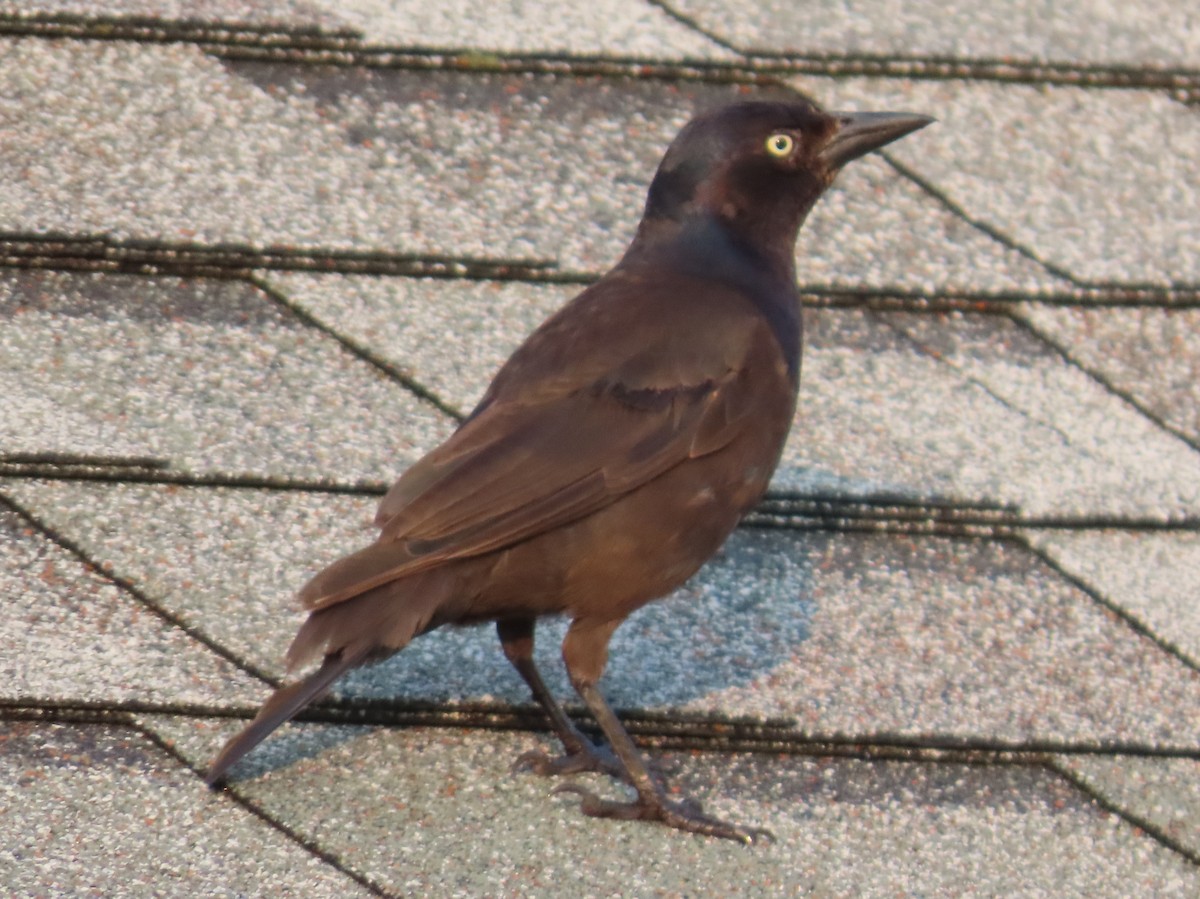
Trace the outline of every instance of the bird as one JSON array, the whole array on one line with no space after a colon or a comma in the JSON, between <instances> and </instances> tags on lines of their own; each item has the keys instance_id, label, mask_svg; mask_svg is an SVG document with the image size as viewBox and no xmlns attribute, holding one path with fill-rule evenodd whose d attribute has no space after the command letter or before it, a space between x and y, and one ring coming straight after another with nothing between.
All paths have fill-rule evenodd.
<instances>
[{"instance_id":1,"label":"bird","mask_svg":"<svg viewBox=\"0 0 1200 899\"><path fill-rule=\"evenodd\" d=\"M599 689L613 632L633 611L681 586L712 556L768 487L793 421L800 382L802 326L794 244L805 217L845 164L932 123L932 117L911 113L827 112L811 101L799 98L735 102L695 115L670 143L649 185L642 217L627 251L613 268L536 328L502 365L477 405L447 439L402 473L378 505L375 542L324 567L298 593L307 616L285 656L289 673L319 663L314 671L274 690L253 720L221 749L206 775L210 787L220 787L234 763L351 669L390 657L416 637L442 627L494 622L503 652L541 706L564 751L559 758L528 752L517 764L542 775L602 772L626 782L637 796L629 801L607 800L568 782L556 790L578 794L581 812L591 817L653 821L684 831L749 843L770 837L769 831L711 817L692 799L673 799L635 745ZM560 652L570 683L599 727L606 745L587 738L547 688L533 659L535 624L544 615L570 618Z\"/></svg>"}]
</instances>

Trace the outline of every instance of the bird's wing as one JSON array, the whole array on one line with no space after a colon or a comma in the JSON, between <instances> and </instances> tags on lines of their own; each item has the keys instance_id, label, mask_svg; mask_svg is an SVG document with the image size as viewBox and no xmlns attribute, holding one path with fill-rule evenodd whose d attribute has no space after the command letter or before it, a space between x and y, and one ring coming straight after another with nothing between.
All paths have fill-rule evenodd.
<instances>
[{"instance_id":1,"label":"bird's wing","mask_svg":"<svg viewBox=\"0 0 1200 899\"><path fill-rule=\"evenodd\" d=\"M593 513L683 461L710 453L726 445L755 414L747 360L756 353L771 352L771 339L760 319L733 304L732 313L716 324L720 338L713 350L713 321L704 317L706 335L684 322L658 338L648 337L636 314L611 334L588 326L585 358L573 358L565 369L552 364L539 370L538 345L563 347L561 335L536 333L498 376L480 408L451 438L406 471L383 500L377 520L383 530L377 543L322 570L301 592L301 601L310 609L326 608L394 579L409 575L451 559L477 555L500 549ZM587 314L578 310L566 319L568 326ZM555 318L543 330L555 331Z\"/></svg>"}]
</instances>

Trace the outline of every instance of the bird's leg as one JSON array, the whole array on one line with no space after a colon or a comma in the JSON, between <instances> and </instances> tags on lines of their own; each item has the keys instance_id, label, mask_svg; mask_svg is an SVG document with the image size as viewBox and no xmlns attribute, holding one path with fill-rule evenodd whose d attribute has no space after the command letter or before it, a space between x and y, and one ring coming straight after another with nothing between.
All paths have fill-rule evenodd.
<instances>
[{"instance_id":1,"label":"bird's leg","mask_svg":"<svg viewBox=\"0 0 1200 899\"><path fill-rule=\"evenodd\" d=\"M563 656L573 685L592 713L628 774L627 780L637 792L637 799L631 802L605 800L573 784L560 785L554 792L572 792L582 796L581 809L588 816L635 820L653 820L677 829L749 843L759 840L774 840L768 830L737 825L704 814L699 803L689 799L678 801L668 798L660 784L651 776L644 760L597 686L607 658L607 642L618 622L593 623L577 620L571 626L563 646Z\"/></svg>"},{"instance_id":2,"label":"bird's leg","mask_svg":"<svg viewBox=\"0 0 1200 899\"><path fill-rule=\"evenodd\" d=\"M513 768L528 770L544 776L588 772L603 773L627 781L628 775L618 759L607 749L594 744L580 732L545 685L533 660L534 631L535 621L531 618L497 620L497 631L505 655L529 687L535 699L548 715L553 729L563 745L565 754L555 759L538 750L523 753L517 760Z\"/></svg>"}]
</instances>

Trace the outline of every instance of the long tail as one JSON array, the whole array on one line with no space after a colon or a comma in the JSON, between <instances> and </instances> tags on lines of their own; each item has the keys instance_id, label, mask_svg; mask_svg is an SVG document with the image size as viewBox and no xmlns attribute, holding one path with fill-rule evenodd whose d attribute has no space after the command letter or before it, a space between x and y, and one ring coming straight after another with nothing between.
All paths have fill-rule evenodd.
<instances>
[{"instance_id":1,"label":"long tail","mask_svg":"<svg viewBox=\"0 0 1200 899\"><path fill-rule=\"evenodd\" d=\"M303 680L277 689L267 700L251 723L242 731L228 741L213 762L206 776L206 782L210 787L218 784L230 768L278 727L290 719L308 704L331 686L334 681L348 670L364 662L362 655L348 655L339 652L327 656L319 669Z\"/></svg>"},{"instance_id":2,"label":"long tail","mask_svg":"<svg viewBox=\"0 0 1200 899\"><path fill-rule=\"evenodd\" d=\"M214 761L206 777L209 786L216 784L234 764L278 727L292 717L331 686L335 680L351 668L384 658L404 647L412 638L428 629L438 608L452 592L458 581L442 572L430 572L408 579L381 585L329 607L314 611L301 627L287 654L289 671L299 667L315 657L324 657L321 666L311 675L295 683L281 687L269 697L255 718L244 730L229 741Z\"/></svg>"}]
</instances>

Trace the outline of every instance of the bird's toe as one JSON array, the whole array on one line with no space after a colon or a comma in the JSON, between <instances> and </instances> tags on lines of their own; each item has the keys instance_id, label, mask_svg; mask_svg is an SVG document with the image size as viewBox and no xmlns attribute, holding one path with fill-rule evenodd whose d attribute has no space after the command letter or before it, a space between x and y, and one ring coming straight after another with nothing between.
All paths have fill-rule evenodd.
<instances>
[{"instance_id":1,"label":"bird's toe","mask_svg":"<svg viewBox=\"0 0 1200 899\"><path fill-rule=\"evenodd\" d=\"M551 756L539 750L532 750L524 753L516 759L512 767L513 772L529 772L542 776L556 776L583 773L600 773L628 782L629 776L620 761L610 750L588 743L576 751L566 753L560 756Z\"/></svg>"},{"instance_id":2,"label":"bird's toe","mask_svg":"<svg viewBox=\"0 0 1200 899\"><path fill-rule=\"evenodd\" d=\"M719 819L703 813L700 803L692 799L673 801L661 796L640 796L635 800L627 802L603 799L594 793L573 783L558 785L552 792L556 794L571 793L580 796L580 810L589 817L608 818L620 820L639 820L656 821L674 829L750 844L776 842L773 833L767 829L741 825Z\"/></svg>"}]
</instances>

